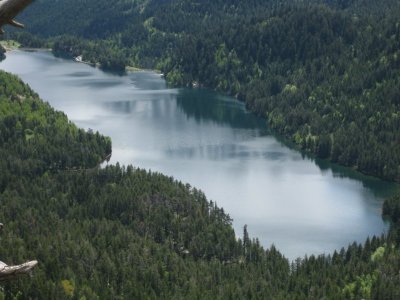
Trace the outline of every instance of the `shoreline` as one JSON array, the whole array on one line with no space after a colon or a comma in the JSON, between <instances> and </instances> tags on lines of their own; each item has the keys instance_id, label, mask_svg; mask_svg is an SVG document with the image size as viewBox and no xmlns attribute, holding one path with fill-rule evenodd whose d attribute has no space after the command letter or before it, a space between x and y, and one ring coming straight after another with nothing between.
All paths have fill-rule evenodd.
<instances>
[{"instance_id":1,"label":"shoreline","mask_svg":"<svg viewBox=\"0 0 400 300\"><path fill-rule=\"evenodd\" d=\"M0 47L2 47L5 51L6 52L10 52L15 50L28 51L52 51L52 48L44 48L26 47L22 47L20 43L14 40L1 40L0 43Z\"/></svg>"},{"instance_id":2,"label":"shoreline","mask_svg":"<svg viewBox=\"0 0 400 300\"><path fill-rule=\"evenodd\" d=\"M153 72L160 75L160 76L164 76L164 75L161 70L156 69L152 69L142 68L131 66L126 66L125 70L127 71L125 72Z\"/></svg>"},{"instance_id":3,"label":"shoreline","mask_svg":"<svg viewBox=\"0 0 400 300\"><path fill-rule=\"evenodd\" d=\"M383 178L371 173L362 171L353 166L348 166L334 162L329 159L322 158L318 157L315 153L303 150L294 142L287 136L280 134L273 129L273 135L280 138L277 139L286 146L299 152L315 161L326 162L332 165L336 165L340 168L344 168L349 169L358 174L362 176L368 177L390 183L393 183L400 186L400 182L394 180L390 180ZM4 44L0 43L1 46L6 49L6 52L10 52L16 50L31 52L38 51L51 52L54 50L51 48L40 48L18 47L8 47L6 48ZM161 76L161 77L165 77L163 73L159 70L155 69L144 69L136 67L130 66L126 66L124 71L120 72L123 73L148 72L152 72ZM192 86L191 88L203 88L211 90L233 98L240 102L245 103L242 99L238 98L237 95L229 95L228 93L207 87L196 81L196 86ZM98 68L105 72L117 72L119 71L107 70L101 69L101 65L98 63L93 63L82 60L77 60L77 57L72 56L67 60L72 60L78 63L83 63L92 67ZM246 109L254 115L256 115L254 111ZM265 120L268 120L264 117L261 117Z\"/></svg>"},{"instance_id":4,"label":"shoreline","mask_svg":"<svg viewBox=\"0 0 400 300\"><path fill-rule=\"evenodd\" d=\"M382 211L383 204L381 205L380 206L380 212ZM18 50L25 51L23 49L16 49L14 50ZM349 178L354 179L351 175ZM382 179L377 178L377 179L382 180ZM165 175L168 176L172 176L170 175ZM142 70L140 71L144 71L146 70ZM358 171L355 172L360 173ZM339 175L340 177L343 175ZM101 162L104 163L104 159L103 162ZM331 168L333 167L331 166L330 166ZM378 214L382 215L381 214L381 213ZM343 167L346 168L348 167ZM290 148L292 148L291 146ZM332 164L331 162L330 164ZM374 178L376 178L375 176ZM40 50L39 49L39 51L40 51ZM318 166L319 166L319 165L318 164ZM340 166L340 165L339 164L339 166ZM71 169L71 171L72 171L72 170ZM333 170L332 169L332 171L333 171ZM163 174L164 174L164 173L163 172ZM361 174L362 174L362 173L361 172ZM385 198L386 198L386 197L385 196ZM280 247L280 249L281 249L281 248ZM100 164L101 164L101 163L100 163Z\"/></svg>"},{"instance_id":5,"label":"shoreline","mask_svg":"<svg viewBox=\"0 0 400 300\"><path fill-rule=\"evenodd\" d=\"M0 45L4 48L5 52L5 53L14 51L18 50L20 51L33 52L37 51L50 52L52 51L52 48L40 48L18 47L6 47L8 46Z\"/></svg>"},{"instance_id":6,"label":"shoreline","mask_svg":"<svg viewBox=\"0 0 400 300\"><path fill-rule=\"evenodd\" d=\"M19 47L21 48L13 49L14 50L19 50L28 52L41 51L49 52L52 51L52 48L37 48L23 47Z\"/></svg>"},{"instance_id":7,"label":"shoreline","mask_svg":"<svg viewBox=\"0 0 400 300\"><path fill-rule=\"evenodd\" d=\"M53 52L53 48L43 48L25 47L21 47L19 43L15 41L11 40L4 40L0 42L0 46L6 51L3 53L11 52L17 50L29 52L41 51L48 52ZM161 70L155 69L149 69L143 68L127 65L125 68L124 72L130 73L139 72L153 72L163 77L165 77ZM71 56L71 59L76 62L85 64L97 68L101 68L101 66L98 62L94 63L87 61L83 60L81 55L76 56Z\"/></svg>"}]
</instances>

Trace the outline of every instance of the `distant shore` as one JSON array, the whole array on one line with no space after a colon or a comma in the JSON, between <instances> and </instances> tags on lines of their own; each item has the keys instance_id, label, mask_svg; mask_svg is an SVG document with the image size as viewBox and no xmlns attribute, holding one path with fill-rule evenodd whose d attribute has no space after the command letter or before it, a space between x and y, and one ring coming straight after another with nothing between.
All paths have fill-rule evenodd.
<instances>
[{"instance_id":1,"label":"distant shore","mask_svg":"<svg viewBox=\"0 0 400 300\"><path fill-rule=\"evenodd\" d=\"M21 44L16 41L12 40L2 40L4 41L0 41L0 46L7 52L14 51L12 50L31 51L52 51L52 49L50 48L37 48L25 47L21 47Z\"/></svg>"},{"instance_id":2,"label":"distant shore","mask_svg":"<svg viewBox=\"0 0 400 300\"><path fill-rule=\"evenodd\" d=\"M54 50L51 48L41 48L25 47L21 47L21 44L16 41L12 40L2 40L4 41L0 41L0 46L3 47L6 52L10 52L15 50L28 51L47 51L49 52ZM165 75L160 71L162 70L153 69L149 69L141 68L133 66L126 66L125 71L129 73L134 72L141 72L145 71L157 73L162 77ZM83 57L80 55L76 57L72 57L73 60L79 63L83 63L89 65L93 67L101 67L99 63L94 63L87 61L83 60Z\"/></svg>"},{"instance_id":3,"label":"distant shore","mask_svg":"<svg viewBox=\"0 0 400 300\"><path fill-rule=\"evenodd\" d=\"M22 47L18 48L18 50L25 51L50 51L48 52L52 51L52 48L33 48L25 47Z\"/></svg>"}]
</instances>

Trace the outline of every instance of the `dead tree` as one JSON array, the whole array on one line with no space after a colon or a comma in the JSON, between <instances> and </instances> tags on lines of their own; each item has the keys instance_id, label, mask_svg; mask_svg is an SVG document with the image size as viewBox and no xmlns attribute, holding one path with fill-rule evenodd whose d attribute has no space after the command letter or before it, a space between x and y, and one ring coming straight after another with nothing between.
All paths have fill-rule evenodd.
<instances>
[{"instance_id":1,"label":"dead tree","mask_svg":"<svg viewBox=\"0 0 400 300\"><path fill-rule=\"evenodd\" d=\"M5 281L18 278L19 276L29 274L30 272L38 263L36 260L34 260L18 265L9 266L3 262L0 261L0 281Z\"/></svg>"},{"instance_id":2,"label":"dead tree","mask_svg":"<svg viewBox=\"0 0 400 300\"><path fill-rule=\"evenodd\" d=\"M4 33L2 27L7 24L17 27L22 28L24 28L24 25L14 20L14 18L30 4L34 1L32 0L0 0L0 33Z\"/></svg>"},{"instance_id":3,"label":"dead tree","mask_svg":"<svg viewBox=\"0 0 400 300\"><path fill-rule=\"evenodd\" d=\"M35 260L18 265L16 265L10 266L1 261L0 262L0 281L9 281L7 280L18 278L19 276L28 274L31 272L30 271L39 263ZM4 227L2 223L0 223L0 232L2 231L3 227Z\"/></svg>"},{"instance_id":4,"label":"dead tree","mask_svg":"<svg viewBox=\"0 0 400 300\"><path fill-rule=\"evenodd\" d=\"M21 12L30 4L35 0L0 0L0 34L4 33L2 27L7 24L24 29L24 25L14 20L15 17ZM14 265L10 266L0 260L0 282L4 281L9 282L9 280L18 278L22 275L30 274L30 271L39 263L35 260L29 261L19 265ZM10 292L10 287L9 283L5 283L5 299L11 299ZM0 232L2 231L4 226L0 222Z\"/></svg>"}]
</instances>

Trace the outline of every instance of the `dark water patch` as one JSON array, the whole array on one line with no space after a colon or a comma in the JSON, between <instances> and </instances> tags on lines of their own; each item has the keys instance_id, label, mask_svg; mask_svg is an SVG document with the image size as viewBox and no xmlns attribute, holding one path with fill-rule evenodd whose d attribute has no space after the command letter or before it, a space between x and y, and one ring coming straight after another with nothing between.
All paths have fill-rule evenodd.
<instances>
[{"instance_id":1,"label":"dark water patch","mask_svg":"<svg viewBox=\"0 0 400 300\"><path fill-rule=\"evenodd\" d=\"M82 71L78 71L80 72L75 72L67 74L67 76L74 77L88 77L92 76L92 73L90 72Z\"/></svg>"}]
</instances>

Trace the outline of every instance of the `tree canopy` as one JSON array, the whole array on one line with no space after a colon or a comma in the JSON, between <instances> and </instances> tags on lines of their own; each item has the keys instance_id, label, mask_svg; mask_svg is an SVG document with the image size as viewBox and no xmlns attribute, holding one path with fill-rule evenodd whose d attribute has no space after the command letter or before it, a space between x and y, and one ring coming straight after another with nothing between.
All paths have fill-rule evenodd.
<instances>
[{"instance_id":1,"label":"tree canopy","mask_svg":"<svg viewBox=\"0 0 400 300\"><path fill-rule=\"evenodd\" d=\"M400 61L400 24L398 20L400 5L396 0L373 1L369 0L235 1L211 0L200 1L189 0L111 1L56 1L42 0L35 3L21 17L34 35L20 33L14 36L27 46L50 42L54 51L83 56L83 60L100 65L106 69L124 70L127 65L161 70L170 83L178 85L201 85L233 95L244 101L251 111L266 118L271 128L296 144L300 149L371 175L394 181L400 181L400 105L399 101Z\"/></svg>"},{"instance_id":2,"label":"tree canopy","mask_svg":"<svg viewBox=\"0 0 400 300\"><path fill-rule=\"evenodd\" d=\"M240 299L246 298L303 299L398 299L400 252L399 195L385 201L383 212L392 221L388 235L368 238L363 244L354 243L331 254L305 257L289 262L272 244L265 250L245 227L241 239L235 236L229 215L197 189L161 174L119 165L97 168L98 164L112 151L110 138L77 128L62 112L56 112L15 76L0 71L0 220L8 225L0 240L0 258L11 265L33 257L40 261L33 278L12 282L11 293L17 298L58 299L155 299L159 298ZM161 69L170 83L185 85L197 83L234 95L246 102L248 108L267 119L271 127L296 143L299 148L379 177L400 181L399 51L400 31L398 1L346 0L309 1L215 0L56 1L42 0L35 2L21 18L30 28L30 33L13 33L14 37L27 46L50 44L55 51L63 51L108 68L123 69L127 64Z\"/></svg>"},{"instance_id":3,"label":"tree canopy","mask_svg":"<svg viewBox=\"0 0 400 300\"><path fill-rule=\"evenodd\" d=\"M256 238L251 237L246 226L240 239L235 236L229 215L197 189L161 174L119 165L97 168L97 164L111 151L111 141L98 133L85 132L69 122L63 113L55 111L15 76L0 71L0 152L0 219L8 225L0 238L0 258L10 264L15 264L33 257L39 261L33 277L11 282L8 292L17 299L33 298L42 299L110 299L163 298L236 299L249 298L264 299L268 297L282 299L328 298L333 299L395 299L399 297L400 230L396 214L400 199L394 197L385 204L384 211L394 221L388 236L373 237L361 245L355 243L332 254L300 258L291 263L272 245L265 250ZM0 288L0 298L5 296Z\"/></svg>"}]
</instances>

